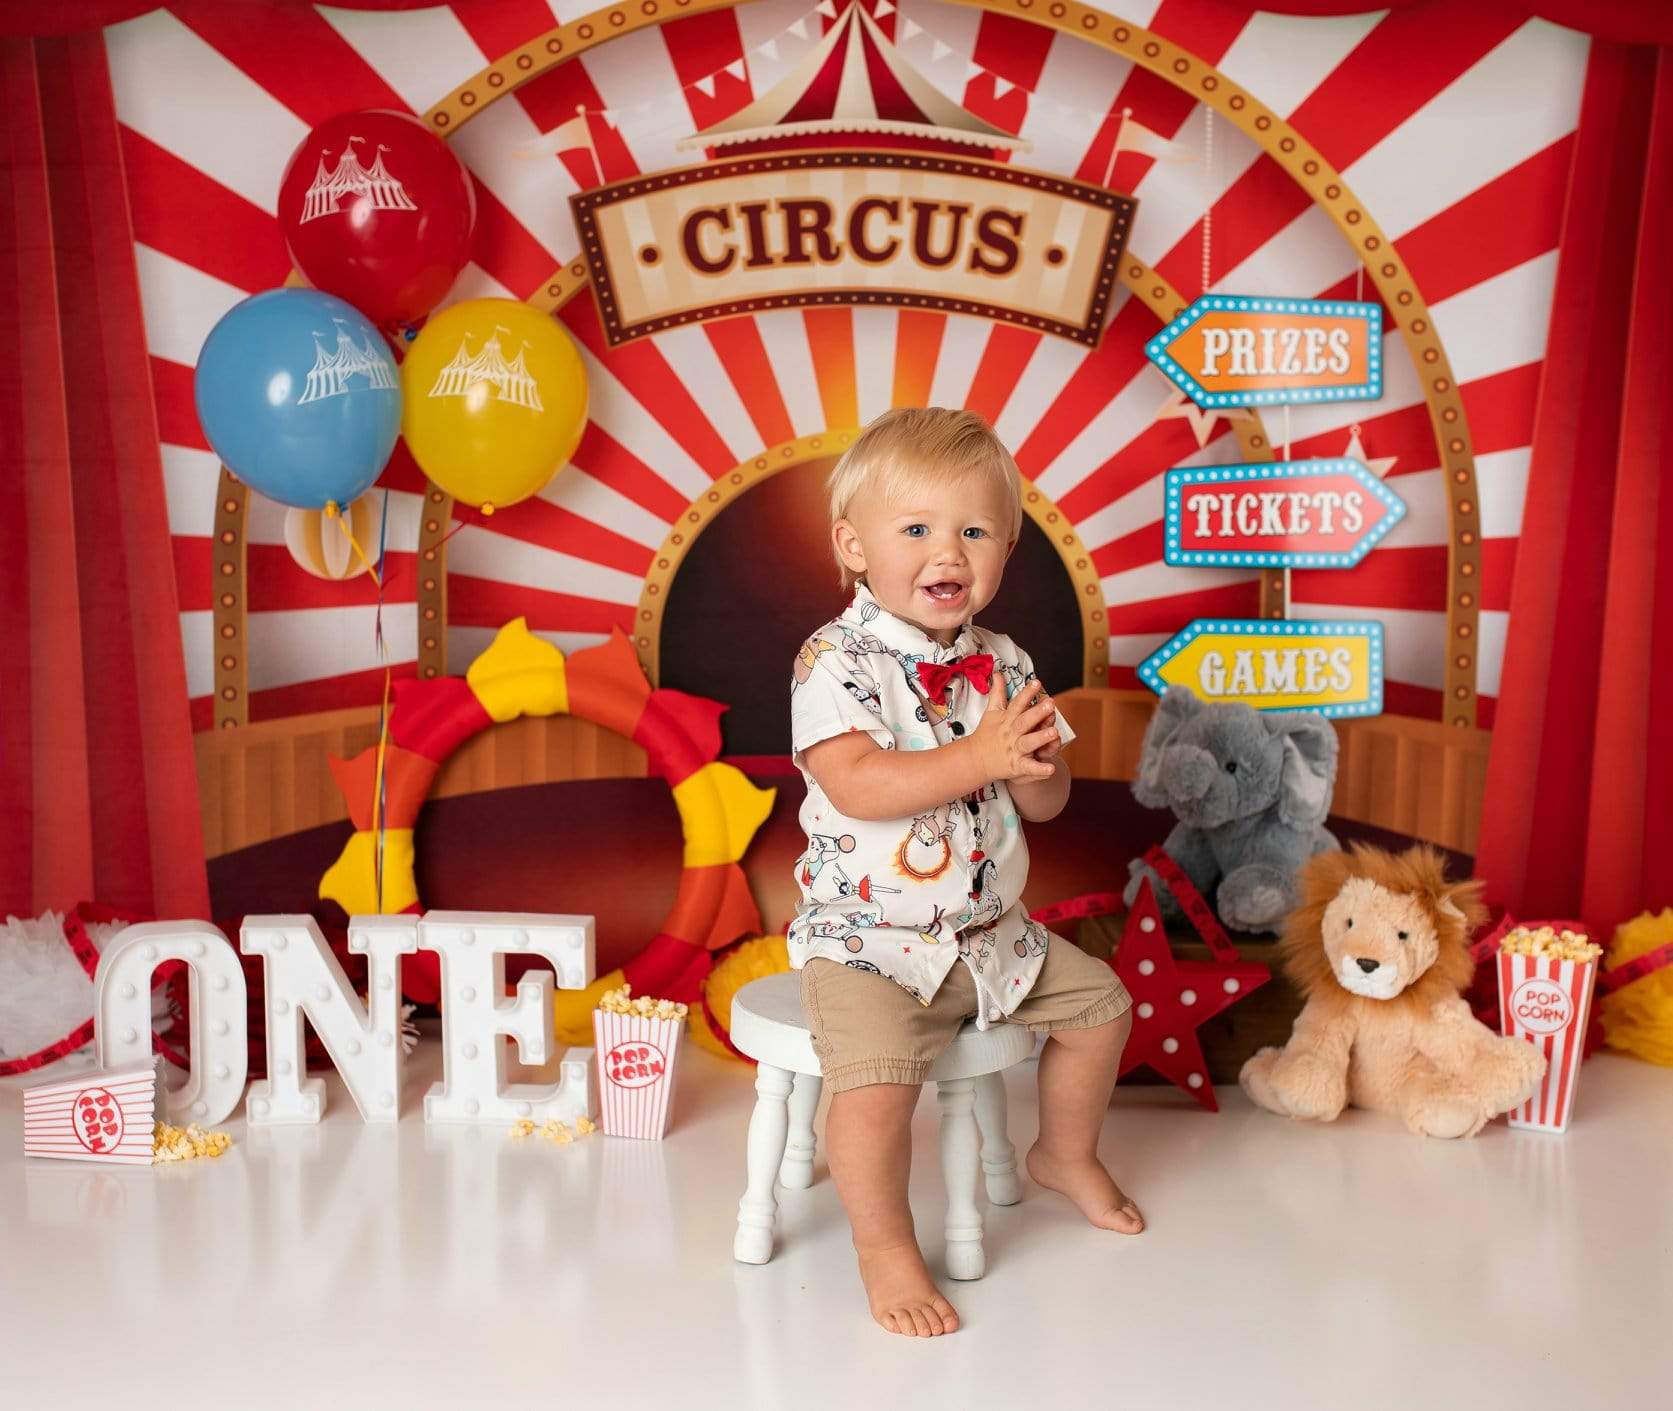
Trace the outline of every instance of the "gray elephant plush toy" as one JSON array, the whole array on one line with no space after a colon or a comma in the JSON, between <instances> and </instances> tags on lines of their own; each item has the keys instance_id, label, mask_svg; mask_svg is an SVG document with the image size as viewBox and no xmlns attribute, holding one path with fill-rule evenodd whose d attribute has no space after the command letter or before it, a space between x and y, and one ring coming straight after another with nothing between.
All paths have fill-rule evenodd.
<instances>
[{"instance_id":1,"label":"gray elephant plush toy","mask_svg":"<svg viewBox=\"0 0 1673 1411\"><path fill-rule=\"evenodd\" d=\"M1337 766L1338 742L1330 722L1313 712L1258 712L1240 703L1203 704L1188 687L1174 684L1160 702L1144 736L1134 794L1148 808L1170 807L1178 820L1163 846L1203 896L1212 900L1224 925L1246 932L1274 931L1296 902L1295 872L1310 855L1340 847L1323 823L1328 813ZM1147 875L1165 918L1182 914L1167 887L1141 859L1133 859L1124 898L1130 907Z\"/></svg>"}]
</instances>

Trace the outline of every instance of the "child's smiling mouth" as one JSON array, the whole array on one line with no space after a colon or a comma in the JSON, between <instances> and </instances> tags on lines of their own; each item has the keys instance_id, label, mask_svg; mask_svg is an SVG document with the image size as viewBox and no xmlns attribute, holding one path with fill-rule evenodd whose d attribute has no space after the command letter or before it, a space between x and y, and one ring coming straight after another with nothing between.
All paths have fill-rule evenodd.
<instances>
[{"instance_id":1,"label":"child's smiling mouth","mask_svg":"<svg viewBox=\"0 0 1673 1411\"><path fill-rule=\"evenodd\" d=\"M950 606L962 604L967 594L966 585L954 581L948 580L924 586L921 591L931 600L939 605Z\"/></svg>"}]
</instances>

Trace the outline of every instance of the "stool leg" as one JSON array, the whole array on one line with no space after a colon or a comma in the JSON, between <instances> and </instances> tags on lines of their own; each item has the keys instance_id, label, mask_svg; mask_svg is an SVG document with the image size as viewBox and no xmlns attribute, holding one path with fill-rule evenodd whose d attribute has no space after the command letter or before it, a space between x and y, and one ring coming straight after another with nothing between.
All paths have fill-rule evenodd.
<instances>
[{"instance_id":1,"label":"stool leg","mask_svg":"<svg viewBox=\"0 0 1673 1411\"><path fill-rule=\"evenodd\" d=\"M980 1168L979 1135L974 1114L975 1088L972 1079L944 1080L937 1084L941 1119L940 1132L943 1174L948 1200L945 1230L947 1272L952 1279L969 1280L981 1278L985 1270L982 1217L976 1202L977 1181Z\"/></svg>"},{"instance_id":2,"label":"stool leg","mask_svg":"<svg viewBox=\"0 0 1673 1411\"><path fill-rule=\"evenodd\" d=\"M792 1094L789 1100L788 1135L784 1158L779 1171L779 1184L786 1190L808 1189L813 1183L813 1167L816 1145L814 1130L814 1120L822 1088L822 1078L818 1075L797 1073L794 1077Z\"/></svg>"},{"instance_id":3,"label":"stool leg","mask_svg":"<svg viewBox=\"0 0 1673 1411\"><path fill-rule=\"evenodd\" d=\"M1007 1206L1019 1203L1022 1194L1015 1149L1008 1137L1007 1098L1002 1072L995 1072L975 1078L975 1116L981 1138L981 1159L988 1199L994 1205Z\"/></svg>"},{"instance_id":4,"label":"stool leg","mask_svg":"<svg viewBox=\"0 0 1673 1411\"><path fill-rule=\"evenodd\" d=\"M760 1062L756 1084L757 1100L749 1126L747 1150L747 1186L739 1206L738 1226L734 1243L734 1259L749 1264L765 1264L772 1254L777 1205L772 1186L784 1154L788 1125L787 1100L792 1091L792 1075L787 1071Z\"/></svg>"}]
</instances>

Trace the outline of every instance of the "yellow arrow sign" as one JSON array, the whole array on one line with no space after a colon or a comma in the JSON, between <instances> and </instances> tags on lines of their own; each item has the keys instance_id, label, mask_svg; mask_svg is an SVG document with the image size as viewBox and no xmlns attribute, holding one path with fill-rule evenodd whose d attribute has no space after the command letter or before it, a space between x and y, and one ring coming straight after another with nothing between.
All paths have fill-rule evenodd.
<instances>
[{"instance_id":1,"label":"yellow arrow sign","mask_svg":"<svg viewBox=\"0 0 1673 1411\"><path fill-rule=\"evenodd\" d=\"M1161 695L1173 684L1184 684L1205 702L1237 702L1262 710L1312 710L1329 717L1380 715L1383 691L1382 623L1352 620L1342 622L1198 619L1143 662L1137 670L1142 682Z\"/></svg>"}]
</instances>

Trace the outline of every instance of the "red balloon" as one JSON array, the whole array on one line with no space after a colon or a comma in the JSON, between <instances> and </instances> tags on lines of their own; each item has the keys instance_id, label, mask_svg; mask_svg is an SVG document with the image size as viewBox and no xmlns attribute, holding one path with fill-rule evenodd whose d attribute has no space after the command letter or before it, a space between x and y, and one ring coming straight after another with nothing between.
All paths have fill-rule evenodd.
<instances>
[{"instance_id":1,"label":"red balloon","mask_svg":"<svg viewBox=\"0 0 1673 1411\"><path fill-rule=\"evenodd\" d=\"M277 212L293 262L314 287L347 300L379 324L416 323L443 299L468 258L475 218L475 196L469 174L447 144L414 116L387 110L365 110L332 118L311 131L292 156L281 181Z\"/></svg>"}]
</instances>

